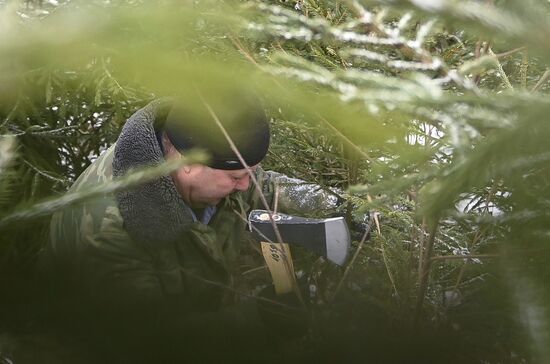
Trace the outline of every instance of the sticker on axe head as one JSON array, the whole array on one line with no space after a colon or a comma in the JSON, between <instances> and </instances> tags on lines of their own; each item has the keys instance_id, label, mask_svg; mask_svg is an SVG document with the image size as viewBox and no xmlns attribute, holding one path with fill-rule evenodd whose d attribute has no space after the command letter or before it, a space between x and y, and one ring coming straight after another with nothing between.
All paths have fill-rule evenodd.
<instances>
[{"instance_id":1,"label":"sticker on axe head","mask_svg":"<svg viewBox=\"0 0 550 364\"><path fill-rule=\"evenodd\" d=\"M258 220L263 221L269 221L269 214L267 213L262 213L262 214L258 216ZM281 218L281 216L277 214L273 214L272 217L273 220L275 221L279 221Z\"/></svg>"}]
</instances>

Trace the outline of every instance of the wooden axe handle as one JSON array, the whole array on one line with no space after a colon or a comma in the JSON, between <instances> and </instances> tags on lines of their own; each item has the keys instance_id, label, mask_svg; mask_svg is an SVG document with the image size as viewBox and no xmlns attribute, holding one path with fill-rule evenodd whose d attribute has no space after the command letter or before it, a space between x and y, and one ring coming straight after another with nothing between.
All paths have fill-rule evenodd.
<instances>
[{"instance_id":1,"label":"wooden axe handle","mask_svg":"<svg viewBox=\"0 0 550 364\"><path fill-rule=\"evenodd\" d=\"M262 253L272 277L276 294L279 295L292 292L295 282L294 269L289 247L287 243L278 244L280 243L261 242ZM285 263L285 255L287 263Z\"/></svg>"}]
</instances>

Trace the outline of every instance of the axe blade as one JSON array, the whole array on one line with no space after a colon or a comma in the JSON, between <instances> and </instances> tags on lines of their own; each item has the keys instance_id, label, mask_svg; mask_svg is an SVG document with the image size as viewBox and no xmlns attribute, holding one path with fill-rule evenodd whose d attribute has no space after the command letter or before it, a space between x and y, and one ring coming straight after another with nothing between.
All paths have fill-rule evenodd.
<instances>
[{"instance_id":1,"label":"axe blade","mask_svg":"<svg viewBox=\"0 0 550 364\"><path fill-rule=\"evenodd\" d=\"M301 246L318 254L339 265L343 265L347 258L350 245L350 234L346 223L343 217L339 217L324 219L305 218L278 213L273 215L282 239L284 243ZM252 210L249 216L249 225L254 237L258 241L264 241L269 240L273 242L277 242L277 238L269 217L269 212L264 210Z\"/></svg>"}]
</instances>

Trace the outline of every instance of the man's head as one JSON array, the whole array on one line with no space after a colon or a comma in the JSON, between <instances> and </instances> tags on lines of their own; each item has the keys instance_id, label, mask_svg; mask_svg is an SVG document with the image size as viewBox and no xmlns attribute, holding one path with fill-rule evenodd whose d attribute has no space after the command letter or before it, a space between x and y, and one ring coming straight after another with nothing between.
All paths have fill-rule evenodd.
<instances>
[{"instance_id":1,"label":"man's head","mask_svg":"<svg viewBox=\"0 0 550 364\"><path fill-rule=\"evenodd\" d=\"M163 147L166 158L176 158L193 148L200 148L206 151L212 157L207 165L197 164L187 166L173 173L172 177L181 196L191 207L203 207L209 205L215 205L231 193L248 189L250 181L248 172L230 147L229 143L215 122L210 114L203 112L207 108L203 105L189 105L189 103L177 103L169 113L163 127ZM246 164L254 171L267 152L270 137L269 124L264 112L257 100L252 98L242 98L239 105L232 108L225 108L225 112L217 114L222 124L242 156Z\"/></svg>"}]
</instances>

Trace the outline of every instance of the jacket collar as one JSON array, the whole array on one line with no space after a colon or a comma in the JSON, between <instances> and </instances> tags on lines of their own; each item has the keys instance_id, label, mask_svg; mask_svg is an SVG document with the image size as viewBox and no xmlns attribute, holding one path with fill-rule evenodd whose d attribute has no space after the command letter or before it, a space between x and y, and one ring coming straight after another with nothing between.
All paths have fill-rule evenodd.
<instances>
[{"instance_id":1,"label":"jacket collar","mask_svg":"<svg viewBox=\"0 0 550 364\"><path fill-rule=\"evenodd\" d=\"M181 198L170 176L162 176L152 181L131 189L116 194L119 209L124 221L124 227L132 238L143 243L157 250L159 242L166 242L173 241L178 237L194 223L193 213ZM149 104L135 113L127 120L117 141L114 154L113 165L113 175L120 178L131 169L141 167L158 165L164 162L164 157L155 133L155 127L163 121L170 107L170 100L157 100Z\"/></svg>"}]
</instances>

